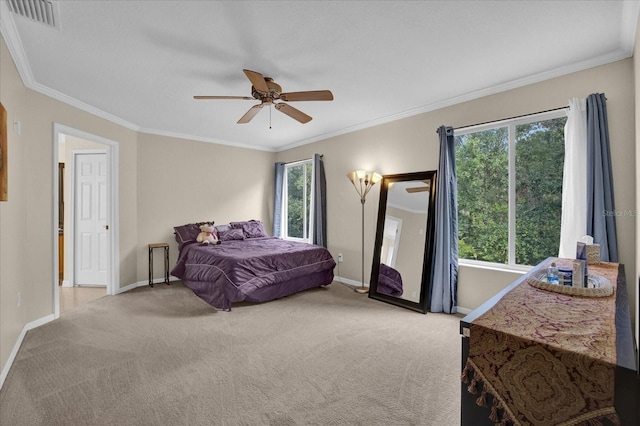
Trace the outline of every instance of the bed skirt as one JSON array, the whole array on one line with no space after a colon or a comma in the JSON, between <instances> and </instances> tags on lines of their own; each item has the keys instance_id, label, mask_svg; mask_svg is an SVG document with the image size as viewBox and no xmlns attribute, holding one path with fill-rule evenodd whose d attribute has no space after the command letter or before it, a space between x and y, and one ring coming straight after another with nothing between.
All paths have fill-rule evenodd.
<instances>
[{"instance_id":1,"label":"bed skirt","mask_svg":"<svg viewBox=\"0 0 640 426\"><path fill-rule=\"evenodd\" d=\"M238 295L231 300L225 293L224 289L213 285L209 282L182 280L183 284L190 289L198 296L215 308L223 310L230 311L233 302L245 301L258 303L272 300L284 297L312 288L326 286L332 283L334 276L333 269L328 269L305 276L303 281L300 277L293 278L274 284L257 289L247 295Z\"/></svg>"}]
</instances>

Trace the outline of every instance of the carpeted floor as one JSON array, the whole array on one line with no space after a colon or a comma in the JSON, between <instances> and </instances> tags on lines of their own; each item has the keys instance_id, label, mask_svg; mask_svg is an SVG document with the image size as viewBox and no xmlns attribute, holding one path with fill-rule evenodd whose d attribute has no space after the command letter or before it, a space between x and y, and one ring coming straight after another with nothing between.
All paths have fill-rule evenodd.
<instances>
[{"instance_id":1,"label":"carpeted floor","mask_svg":"<svg viewBox=\"0 0 640 426\"><path fill-rule=\"evenodd\" d=\"M440 314L421 314L369 299L338 283L262 304L235 304L231 312L216 311L179 283L140 288L117 296L105 297L63 313L60 319L28 332L0 393L0 425L10 425L448 425L460 424L460 353L459 316Z\"/></svg>"}]
</instances>

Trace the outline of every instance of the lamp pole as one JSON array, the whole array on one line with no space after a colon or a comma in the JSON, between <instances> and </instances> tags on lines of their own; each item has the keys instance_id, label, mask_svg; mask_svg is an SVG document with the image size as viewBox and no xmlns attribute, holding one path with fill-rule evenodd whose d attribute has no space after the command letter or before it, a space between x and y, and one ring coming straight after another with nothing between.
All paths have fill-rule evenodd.
<instances>
[{"instance_id":1,"label":"lamp pole","mask_svg":"<svg viewBox=\"0 0 640 426\"><path fill-rule=\"evenodd\" d=\"M362 269L361 286L354 289L357 292L361 294L368 293L368 288L365 287L364 282L364 262L365 258L364 253L364 234L365 228L364 224L365 216L365 206L366 196L373 185L374 185L383 178L376 172L359 170L348 173L347 175L360 197L361 207L361 212L362 219L361 223L362 229L361 235L362 241L361 253L362 257L361 265Z\"/></svg>"},{"instance_id":2,"label":"lamp pole","mask_svg":"<svg viewBox=\"0 0 640 426\"><path fill-rule=\"evenodd\" d=\"M357 292L363 294L368 292L368 289L364 285L364 262L365 258L364 253L364 236L365 228L364 224L365 216L365 198L364 195L361 199L362 221L361 220L362 230L361 234L362 240L362 245L361 250L362 262L361 264L362 268L361 283L361 287L356 287L355 290Z\"/></svg>"}]
</instances>

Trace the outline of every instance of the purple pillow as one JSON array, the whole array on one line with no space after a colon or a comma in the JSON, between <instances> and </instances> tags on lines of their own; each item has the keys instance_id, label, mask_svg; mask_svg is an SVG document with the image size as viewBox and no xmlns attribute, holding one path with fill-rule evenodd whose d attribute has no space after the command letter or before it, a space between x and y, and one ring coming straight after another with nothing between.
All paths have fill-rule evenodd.
<instances>
[{"instance_id":1,"label":"purple pillow","mask_svg":"<svg viewBox=\"0 0 640 426\"><path fill-rule=\"evenodd\" d=\"M220 241L240 240L244 240L244 235L242 229L234 228L232 228L226 231L220 231L218 237Z\"/></svg>"},{"instance_id":2,"label":"purple pillow","mask_svg":"<svg viewBox=\"0 0 640 426\"><path fill-rule=\"evenodd\" d=\"M228 231L232 227L228 224L224 224L222 225L216 225L215 228L217 234Z\"/></svg>"},{"instance_id":3,"label":"purple pillow","mask_svg":"<svg viewBox=\"0 0 640 426\"><path fill-rule=\"evenodd\" d=\"M199 227L193 223L174 227L175 238L178 244L179 250L180 250L186 245L196 242L196 239L200 231Z\"/></svg>"},{"instance_id":4,"label":"purple pillow","mask_svg":"<svg viewBox=\"0 0 640 426\"><path fill-rule=\"evenodd\" d=\"M251 221L239 222L231 222L232 228L237 229L242 229L245 238L256 238L267 237L267 235L262 222L257 220L249 220Z\"/></svg>"},{"instance_id":5,"label":"purple pillow","mask_svg":"<svg viewBox=\"0 0 640 426\"><path fill-rule=\"evenodd\" d=\"M178 244L179 250L180 250L186 245L197 242L196 239L200 232L200 225L207 224L214 226L214 221L202 221L204 222L191 223L175 227L174 226L174 230L175 238Z\"/></svg>"}]
</instances>

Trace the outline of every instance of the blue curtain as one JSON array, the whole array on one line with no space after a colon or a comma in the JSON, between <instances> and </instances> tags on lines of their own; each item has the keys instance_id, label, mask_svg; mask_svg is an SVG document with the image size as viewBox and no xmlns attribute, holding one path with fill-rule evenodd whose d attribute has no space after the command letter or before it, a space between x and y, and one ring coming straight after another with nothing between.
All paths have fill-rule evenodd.
<instances>
[{"instance_id":1,"label":"blue curtain","mask_svg":"<svg viewBox=\"0 0 640 426\"><path fill-rule=\"evenodd\" d=\"M276 162L275 167L274 199L273 231L273 237L282 237L281 233L283 198L283 183L284 169L285 163L281 162Z\"/></svg>"},{"instance_id":2,"label":"blue curtain","mask_svg":"<svg viewBox=\"0 0 640 426\"><path fill-rule=\"evenodd\" d=\"M313 240L313 243L320 246L327 247L327 235L326 200L326 180L323 160L323 156L315 153L313 161L314 183L314 198L312 203L314 207Z\"/></svg>"},{"instance_id":3,"label":"blue curtain","mask_svg":"<svg viewBox=\"0 0 640 426\"><path fill-rule=\"evenodd\" d=\"M610 145L605 94L590 94L587 99L587 234L594 238L594 243L600 244L601 259L604 261L617 262L618 258L613 181L610 153Z\"/></svg>"},{"instance_id":4,"label":"blue curtain","mask_svg":"<svg viewBox=\"0 0 640 426\"><path fill-rule=\"evenodd\" d=\"M436 177L434 246L432 262L431 283L428 301L431 312L457 313L458 255L458 231L457 180L455 158L454 132L452 127L441 126L438 130L440 142L440 150L438 172Z\"/></svg>"}]
</instances>

